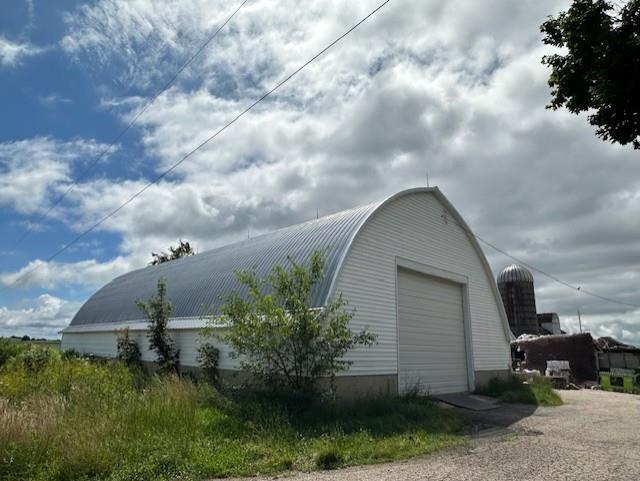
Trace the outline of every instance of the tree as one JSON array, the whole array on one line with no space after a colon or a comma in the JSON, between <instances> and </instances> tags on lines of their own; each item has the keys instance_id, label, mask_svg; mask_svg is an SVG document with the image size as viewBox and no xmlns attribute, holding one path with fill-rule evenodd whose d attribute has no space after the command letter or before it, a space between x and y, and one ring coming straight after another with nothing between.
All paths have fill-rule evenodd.
<instances>
[{"instance_id":1,"label":"tree","mask_svg":"<svg viewBox=\"0 0 640 481\"><path fill-rule=\"evenodd\" d=\"M172 312L172 306L170 302L166 300L166 278L159 278L157 285L157 294L153 296L147 301L138 300L136 303L138 307L144 314L148 320L149 333L148 334L150 348L156 352L157 356L157 361L160 368L161 372L172 372L177 373L179 365L179 352L175 347L174 343L168 333L168 322Z\"/></svg>"},{"instance_id":2,"label":"tree","mask_svg":"<svg viewBox=\"0 0 640 481\"><path fill-rule=\"evenodd\" d=\"M348 369L351 363L343 358L348 351L359 345L369 346L375 342L375 336L366 330L355 333L347 327L354 314L344 309L347 304L340 293L323 308L310 307L310 296L315 285L322 279L325 261L321 252L314 252L310 258L308 265L299 265L289 259L290 265L288 269L277 265L266 279L259 279L253 272L245 271L235 273L240 282L248 288L248 295L244 297L235 292L226 298L222 308L220 319L209 318L209 327L216 327L220 321L225 328L219 338L234 349L232 356L240 358L241 367L259 378L272 388L286 387L298 394L309 394L317 388L317 380L322 377L329 377L332 385L335 374Z\"/></svg>"},{"instance_id":3,"label":"tree","mask_svg":"<svg viewBox=\"0 0 640 481\"><path fill-rule=\"evenodd\" d=\"M189 242L184 242L180 239L177 247L170 246L168 254L164 252L158 253L152 253L152 260L149 265L156 265L183 257L190 256L195 254L195 250L191 246Z\"/></svg>"},{"instance_id":4,"label":"tree","mask_svg":"<svg viewBox=\"0 0 640 481\"><path fill-rule=\"evenodd\" d=\"M140 349L136 341L130 337L128 328L124 328L124 329L117 331L117 358L124 362L129 367L137 368L142 366L142 361Z\"/></svg>"},{"instance_id":5,"label":"tree","mask_svg":"<svg viewBox=\"0 0 640 481\"><path fill-rule=\"evenodd\" d=\"M566 53L543 56L542 63L552 68L548 83L551 88L552 100L547 107L555 110L565 106L571 113L589 112L589 123L597 127L596 134L604 140L624 145L632 142L635 149L640 149L640 25L640 0L629 0L616 11L612 2L603 0L574 0L570 8L555 17L551 17L541 25L545 44L564 49Z\"/></svg>"}]
</instances>

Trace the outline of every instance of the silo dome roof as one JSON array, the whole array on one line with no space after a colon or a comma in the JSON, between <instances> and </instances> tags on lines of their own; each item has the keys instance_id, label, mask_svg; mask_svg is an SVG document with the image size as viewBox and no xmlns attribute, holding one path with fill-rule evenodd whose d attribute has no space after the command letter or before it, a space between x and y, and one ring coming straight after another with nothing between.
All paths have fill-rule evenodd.
<instances>
[{"instance_id":1,"label":"silo dome roof","mask_svg":"<svg viewBox=\"0 0 640 481\"><path fill-rule=\"evenodd\" d=\"M497 278L498 284L509 282L532 282L534 281L532 273L527 269L519 265L515 264L511 264L503 269L499 274Z\"/></svg>"}]
</instances>

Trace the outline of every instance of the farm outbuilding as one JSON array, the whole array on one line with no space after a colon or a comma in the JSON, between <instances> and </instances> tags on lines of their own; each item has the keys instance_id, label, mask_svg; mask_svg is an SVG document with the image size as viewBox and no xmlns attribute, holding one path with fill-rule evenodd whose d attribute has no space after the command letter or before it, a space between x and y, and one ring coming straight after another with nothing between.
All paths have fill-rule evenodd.
<instances>
[{"instance_id":1,"label":"farm outbuilding","mask_svg":"<svg viewBox=\"0 0 640 481\"><path fill-rule=\"evenodd\" d=\"M251 269L264 277L276 265L285 265L287 257L303 263L315 249L323 249L326 257L326 275L313 292L311 303L320 308L338 293L342 293L356 313L352 321L354 331L365 327L378 336L376 346L360 348L346 355L353 363L350 370L337 376L336 387L345 396L405 393L417 389L431 394L468 391L496 376L508 375L510 363L510 331L502 302L489 265L475 238L460 215L437 188L417 188L400 192L382 201L331 215L192 256L137 270L118 277L97 291L80 309L63 333L62 347L105 357L115 357L117 331L126 327L142 348L144 361L155 361L155 356L147 347L146 323L136 305L136 300L153 296L159 277L166 277L168 296L173 305L173 317L169 324L171 334L180 350L181 366L196 367L203 316L216 311L224 295L244 291L234 275L236 270ZM221 356L219 366L224 376L240 371L238 361L229 357L229 347L220 344Z\"/></svg>"}]
</instances>

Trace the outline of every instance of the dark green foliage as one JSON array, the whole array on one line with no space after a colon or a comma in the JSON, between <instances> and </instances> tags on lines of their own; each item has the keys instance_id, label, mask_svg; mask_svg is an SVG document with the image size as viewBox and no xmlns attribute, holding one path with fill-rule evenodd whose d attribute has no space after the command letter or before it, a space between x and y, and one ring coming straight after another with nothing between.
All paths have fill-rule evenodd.
<instances>
[{"instance_id":1,"label":"dark green foliage","mask_svg":"<svg viewBox=\"0 0 640 481\"><path fill-rule=\"evenodd\" d=\"M290 260L289 269L277 265L266 279L260 279L252 272L237 272L238 280L248 288L248 297L235 293L227 297L223 306L221 322L227 327L220 338L234 349L234 355L240 357L243 369L255 375L268 386L275 389L283 387L297 393L311 393L317 386L317 380L322 377L332 378L338 372L347 370L352 363L342 358L347 352L360 345L369 346L375 342L375 336L365 330L354 334L348 327L354 313L345 310L346 302L340 294L323 309L312 308L309 304L312 288L322 279L325 261L321 252L314 252L307 265L300 265ZM210 320L210 327L215 328L219 320L214 318Z\"/></svg>"},{"instance_id":2,"label":"dark green foliage","mask_svg":"<svg viewBox=\"0 0 640 481\"><path fill-rule=\"evenodd\" d=\"M325 470L334 469L341 463L340 455L338 451L334 448L329 447L324 449L317 453L315 460L316 467L320 468Z\"/></svg>"},{"instance_id":3,"label":"dark green foliage","mask_svg":"<svg viewBox=\"0 0 640 481\"><path fill-rule=\"evenodd\" d=\"M26 349L25 345L19 343L11 340L7 338L0 338L0 367L1 367L10 360L14 358L19 354Z\"/></svg>"},{"instance_id":4,"label":"dark green foliage","mask_svg":"<svg viewBox=\"0 0 640 481\"><path fill-rule=\"evenodd\" d=\"M597 128L596 134L604 140L626 145L631 142L636 150L640 148L640 52L640 0L629 0L617 11L613 2L602 0L574 0L570 8L555 17L550 17L541 27L545 44L565 49L567 53L544 56L542 61L552 69L549 81L553 96L548 108L557 109L564 106L572 113L589 112L589 122Z\"/></svg>"},{"instance_id":5,"label":"dark green foliage","mask_svg":"<svg viewBox=\"0 0 640 481\"><path fill-rule=\"evenodd\" d=\"M119 332L117 343L117 357L127 365L127 366L137 368L142 367L142 361L140 349L136 341L130 338L128 329L124 329Z\"/></svg>"},{"instance_id":6,"label":"dark green foliage","mask_svg":"<svg viewBox=\"0 0 640 481\"><path fill-rule=\"evenodd\" d=\"M62 357L65 360L78 359L84 357L81 353L74 349L68 349L60 353Z\"/></svg>"},{"instance_id":7,"label":"dark green foliage","mask_svg":"<svg viewBox=\"0 0 640 481\"><path fill-rule=\"evenodd\" d=\"M19 354L17 358L21 363L26 372L33 374L38 373L44 369L48 363L51 357L53 351L45 347L31 346Z\"/></svg>"},{"instance_id":8,"label":"dark green foliage","mask_svg":"<svg viewBox=\"0 0 640 481\"><path fill-rule=\"evenodd\" d=\"M166 297L166 279L160 278L157 285L157 294L153 296L147 301L138 300L137 305L147 318L148 320L149 331L148 335L149 341L149 347L156 352L158 364L162 373L177 373L179 366L179 352L175 347L174 343L168 332L168 324L172 311L172 306Z\"/></svg>"},{"instance_id":9,"label":"dark green foliage","mask_svg":"<svg viewBox=\"0 0 640 481\"><path fill-rule=\"evenodd\" d=\"M170 246L168 254L164 252L158 253L152 253L152 257L153 259L150 263L150 265L157 265L166 262L195 254L195 250L191 247L190 243L179 240L179 245L176 247Z\"/></svg>"},{"instance_id":10,"label":"dark green foliage","mask_svg":"<svg viewBox=\"0 0 640 481\"><path fill-rule=\"evenodd\" d=\"M219 372L218 367L220 352L215 346L209 343L203 343L198 349L198 361L203 371L207 378L207 380L215 385L217 385L219 381Z\"/></svg>"},{"instance_id":11,"label":"dark green foliage","mask_svg":"<svg viewBox=\"0 0 640 481\"><path fill-rule=\"evenodd\" d=\"M538 376L526 381L517 375L512 375L506 380L495 378L490 380L488 384L482 388L477 390L476 393L498 398L505 402L530 404L546 406L557 406L563 404L560 396L554 391L551 383L548 379Z\"/></svg>"}]
</instances>

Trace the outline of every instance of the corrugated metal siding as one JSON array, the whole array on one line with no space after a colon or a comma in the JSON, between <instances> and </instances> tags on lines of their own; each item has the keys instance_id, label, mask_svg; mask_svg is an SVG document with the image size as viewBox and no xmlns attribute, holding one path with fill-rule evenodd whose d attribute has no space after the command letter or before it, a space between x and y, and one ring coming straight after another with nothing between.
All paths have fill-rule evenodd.
<instances>
[{"instance_id":1,"label":"corrugated metal siding","mask_svg":"<svg viewBox=\"0 0 640 481\"><path fill-rule=\"evenodd\" d=\"M378 203L342 212L316 220L283 229L238 243L177 260L131 272L115 279L95 293L81 308L73 318L71 326L141 320L141 313L136 304L137 299L145 299L155 294L157 281L161 277L167 277L167 294L173 305L172 317L179 318L199 317L215 311L220 308L221 298L233 292L246 292L234 275L237 270L253 269L259 277L265 277L275 265L286 265L287 257L299 262L305 262L315 249L324 249L326 257L326 274L324 280L315 287L311 302L314 307L323 305L340 260L348 248L353 234Z\"/></svg>"},{"instance_id":2,"label":"corrugated metal siding","mask_svg":"<svg viewBox=\"0 0 640 481\"><path fill-rule=\"evenodd\" d=\"M437 198L428 191L401 196L380 208L367 222L357 236L347 256L336 284L336 292L341 292L357 310L353 323L354 329L367 326L378 335L378 345L373 348L361 348L349 354L348 358L353 361L351 374L392 374L397 372L396 289L396 256L427 265L468 276L468 285L475 370L507 369L509 362L509 347L496 298L491 288L492 279L485 270L483 264L466 233L454 220Z\"/></svg>"}]
</instances>

